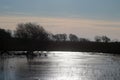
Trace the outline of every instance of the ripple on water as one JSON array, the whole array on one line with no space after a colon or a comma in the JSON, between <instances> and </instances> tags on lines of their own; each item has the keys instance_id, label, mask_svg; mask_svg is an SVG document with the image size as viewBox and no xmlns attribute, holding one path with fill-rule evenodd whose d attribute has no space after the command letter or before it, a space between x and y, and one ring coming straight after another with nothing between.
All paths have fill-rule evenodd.
<instances>
[{"instance_id":1,"label":"ripple on water","mask_svg":"<svg viewBox=\"0 0 120 80\"><path fill-rule=\"evenodd\" d=\"M48 54L48 57L38 57L32 60L29 60L29 61L24 57L17 57L5 58L0 60L0 80L119 80L120 78L120 60L119 56L108 55L100 54L95 54L76 52L50 52L50 54Z\"/></svg>"}]
</instances>

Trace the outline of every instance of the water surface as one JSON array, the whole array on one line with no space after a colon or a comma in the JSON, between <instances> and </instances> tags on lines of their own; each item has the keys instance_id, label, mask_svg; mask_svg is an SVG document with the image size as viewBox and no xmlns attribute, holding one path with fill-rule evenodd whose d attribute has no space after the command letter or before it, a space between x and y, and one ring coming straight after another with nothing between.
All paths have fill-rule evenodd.
<instances>
[{"instance_id":1,"label":"water surface","mask_svg":"<svg viewBox=\"0 0 120 80\"><path fill-rule=\"evenodd\" d=\"M120 78L120 58L119 56L115 56L108 54L105 55L101 53L102 54L92 53L74 52L49 52L47 57L43 56L39 57L39 56L33 59L28 59L24 56L20 56L18 57L14 56L12 57L0 58L0 80L119 80Z\"/></svg>"}]
</instances>

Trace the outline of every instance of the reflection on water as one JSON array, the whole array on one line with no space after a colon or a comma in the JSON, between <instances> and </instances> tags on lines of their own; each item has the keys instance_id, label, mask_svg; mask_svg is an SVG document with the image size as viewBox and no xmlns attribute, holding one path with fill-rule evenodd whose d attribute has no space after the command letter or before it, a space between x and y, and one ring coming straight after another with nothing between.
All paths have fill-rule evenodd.
<instances>
[{"instance_id":1,"label":"reflection on water","mask_svg":"<svg viewBox=\"0 0 120 80\"><path fill-rule=\"evenodd\" d=\"M99 54L84 53L78 52L49 52L48 56L47 57L43 56L39 57L40 56L31 59L29 60L24 56L17 57L1 58L0 59L0 80L119 80L120 78L120 57L118 56L107 55Z\"/></svg>"}]
</instances>

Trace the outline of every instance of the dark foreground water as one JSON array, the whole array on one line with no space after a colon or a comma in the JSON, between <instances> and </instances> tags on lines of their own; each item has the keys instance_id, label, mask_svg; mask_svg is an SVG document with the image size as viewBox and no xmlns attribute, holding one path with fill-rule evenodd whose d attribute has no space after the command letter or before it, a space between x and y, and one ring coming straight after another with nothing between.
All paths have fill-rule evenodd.
<instances>
[{"instance_id":1,"label":"dark foreground water","mask_svg":"<svg viewBox=\"0 0 120 80\"><path fill-rule=\"evenodd\" d=\"M0 80L120 80L120 57L107 54L108 55L98 54L87 53L77 52L49 52L47 57L41 56L43 57L37 57L33 59L26 59L26 57L25 56L15 57L17 56L0 58Z\"/></svg>"}]
</instances>

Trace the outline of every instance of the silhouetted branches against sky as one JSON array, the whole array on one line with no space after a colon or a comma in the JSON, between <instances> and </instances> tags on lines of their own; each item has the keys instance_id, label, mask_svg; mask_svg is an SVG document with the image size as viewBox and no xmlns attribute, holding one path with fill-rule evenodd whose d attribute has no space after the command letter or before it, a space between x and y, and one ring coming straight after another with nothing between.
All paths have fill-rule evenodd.
<instances>
[{"instance_id":1,"label":"silhouetted branches against sky","mask_svg":"<svg viewBox=\"0 0 120 80\"><path fill-rule=\"evenodd\" d=\"M11 32L13 31L2 29L0 29L0 39L5 39L14 38L29 39L36 39L44 41L49 41L47 40L56 41L69 41L84 42L90 42L90 40L86 38L81 38L74 34L70 34L68 35L64 33L62 34L53 34L47 31L40 25L38 25L34 23L20 23L22 24L18 24L18 27L17 25L16 29L13 34ZM101 36L95 36L94 41L99 42L111 42L112 40L108 37L105 35ZM117 40L113 41L116 42L117 42Z\"/></svg>"}]
</instances>

